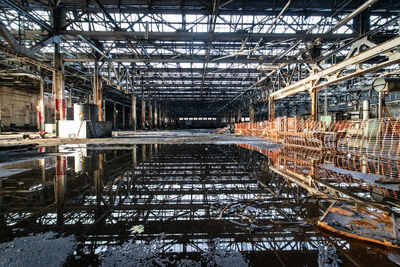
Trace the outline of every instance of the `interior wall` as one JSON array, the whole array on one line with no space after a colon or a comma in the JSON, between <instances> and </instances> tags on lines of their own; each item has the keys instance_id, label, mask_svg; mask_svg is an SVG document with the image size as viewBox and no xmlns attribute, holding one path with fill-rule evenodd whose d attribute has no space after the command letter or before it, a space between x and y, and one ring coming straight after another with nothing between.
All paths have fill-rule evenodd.
<instances>
[{"instance_id":1,"label":"interior wall","mask_svg":"<svg viewBox=\"0 0 400 267\"><path fill-rule=\"evenodd\" d=\"M218 126L218 122L215 120L178 120L177 123L178 128L186 129L189 128L217 128Z\"/></svg>"},{"instance_id":2,"label":"interior wall","mask_svg":"<svg viewBox=\"0 0 400 267\"><path fill-rule=\"evenodd\" d=\"M0 87L0 101L2 124L3 126L20 127L28 126L27 127L33 126L36 127L36 123L38 96L37 94L28 93L15 89L4 87Z\"/></svg>"},{"instance_id":3,"label":"interior wall","mask_svg":"<svg viewBox=\"0 0 400 267\"><path fill-rule=\"evenodd\" d=\"M2 125L8 127L22 127L37 128L37 109L39 97L39 94L26 92L13 88L4 87L0 87L0 96L1 118ZM54 102L54 98L50 95L45 95L45 123L52 123L54 120L54 108L52 104Z\"/></svg>"}]
</instances>

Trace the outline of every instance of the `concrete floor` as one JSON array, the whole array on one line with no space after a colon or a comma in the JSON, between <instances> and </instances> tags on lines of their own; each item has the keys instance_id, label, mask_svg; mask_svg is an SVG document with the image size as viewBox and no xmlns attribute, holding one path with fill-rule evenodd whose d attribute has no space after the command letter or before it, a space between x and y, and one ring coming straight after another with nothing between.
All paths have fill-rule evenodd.
<instances>
[{"instance_id":1,"label":"concrete floor","mask_svg":"<svg viewBox=\"0 0 400 267\"><path fill-rule=\"evenodd\" d=\"M74 139L58 138L54 136L50 136L46 138L41 138L36 132L27 132L15 134L6 134L0 135L0 167L11 162L16 162L27 161L43 157L50 157L65 154L61 152L41 152L37 149L41 147L54 147L62 145L87 144L97 145L103 149L123 150L132 145L137 144L210 144L218 145L241 144L248 144L262 148L274 148L280 145L272 144L265 139L257 137L245 136L241 136L233 134L219 134L214 130L176 130L170 131L159 131L114 131L112 138ZM29 138L23 138L24 136Z\"/></svg>"},{"instance_id":2,"label":"concrete floor","mask_svg":"<svg viewBox=\"0 0 400 267\"><path fill-rule=\"evenodd\" d=\"M50 136L46 138L41 138L37 133L29 132L14 134L6 134L0 135L0 146L27 144L36 144L40 146L49 146L65 144L114 144L112 145L121 144L175 144L185 143L190 144L237 144L253 142L266 142L264 138L245 136L241 136L233 134L219 134L214 130L199 130L176 130L168 131L164 130L156 131L114 131L112 138L75 139L66 138L58 138L54 136ZM29 138L23 139L24 135L29 135Z\"/></svg>"}]
</instances>

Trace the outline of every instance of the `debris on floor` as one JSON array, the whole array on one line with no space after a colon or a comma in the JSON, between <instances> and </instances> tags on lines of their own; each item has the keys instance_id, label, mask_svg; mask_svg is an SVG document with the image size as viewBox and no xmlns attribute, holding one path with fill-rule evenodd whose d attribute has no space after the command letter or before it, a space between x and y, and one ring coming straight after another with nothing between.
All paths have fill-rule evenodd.
<instances>
[{"instance_id":1,"label":"debris on floor","mask_svg":"<svg viewBox=\"0 0 400 267\"><path fill-rule=\"evenodd\" d=\"M153 240L148 243L138 243L134 240L130 240L119 246L108 248L106 250L99 253L99 258L103 267L110 266L176 266L189 266L193 267L208 266L227 267L240 267L249 266L248 262L240 252L226 248L220 243L218 239L215 240L212 248L204 250L201 256L200 260L193 260L186 258L179 258L166 254L163 247L167 245L163 239L163 235L160 238Z\"/></svg>"},{"instance_id":2,"label":"debris on floor","mask_svg":"<svg viewBox=\"0 0 400 267\"><path fill-rule=\"evenodd\" d=\"M318 222L318 225L322 228L339 234L348 237L356 239L375 243L395 248L400 248L400 243L398 233L398 226L397 221L394 216L390 216L384 212L372 211L362 207L357 207L347 204L336 202L334 202L327 210Z\"/></svg>"},{"instance_id":3,"label":"debris on floor","mask_svg":"<svg viewBox=\"0 0 400 267\"><path fill-rule=\"evenodd\" d=\"M217 128L217 133L220 134L228 134L230 133L230 129L229 127L226 127L222 128Z\"/></svg>"},{"instance_id":4,"label":"debris on floor","mask_svg":"<svg viewBox=\"0 0 400 267\"><path fill-rule=\"evenodd\" d=\"M61 237L57 237L58 234L53 232L47 232L47 233L16 238L10 242L0 244L0 266L16 267L27 266L39 266L43 267L48 266L62 266L68 256L72 254L74 250L76 242L74 236Z\"/></svg>"},{"instance_id":5,"label":"debris on floor","mask_svg":"<svg viewBox=\"0 0 400 267\"><path fill-rule=\"evenodd\" d=\"M136 225L132 227L131 226L130 230L132 234L139 233L139 234L143 232L144 230L144 226L142 225Z\"/></svg>"},{"instance_id":6,"label":"debris on floor","mask_svg":"<svg viewBox=\"0 0 400 267\"><path fill-rule=\"evenodd\" d=\"M341 261L338 257L336 248L333 246L329 245L327 246L319 246L318 262L318 266L321 267L338 267L341 262Z\"/></svg>"},{"instance_id":7,"label":"debris on floor","mask_svg":"<svg viewBox=\"0 0 400 267\"><path fill-rule=\"evenodd\" d=\"M286 226L307 227L313 225L305 221L285 221L277 219L270 218L265 220L274 209L275 208L268 205L265 205L266 201L260 200L255 200L253 201L237 202L233 202L229 204L224 207L218 209L218 219L223 219L223 217L230 217L229 221L237 226L247 230L251 232L260 232L267 231L275 227Z\"/></svg>"}]
</instances>

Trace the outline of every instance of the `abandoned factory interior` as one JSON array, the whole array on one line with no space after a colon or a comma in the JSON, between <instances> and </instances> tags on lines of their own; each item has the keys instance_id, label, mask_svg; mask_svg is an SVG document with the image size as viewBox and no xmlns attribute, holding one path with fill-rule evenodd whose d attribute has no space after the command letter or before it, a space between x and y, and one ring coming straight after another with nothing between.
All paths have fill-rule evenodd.
<instances>
[{"instance_id":1,"label":"abandoned factory interior","mask_svg":"<svg viewBox=\"0 0 400 267\"><path fill-rule=\"evenodd\" d=\"M0 267L61 266L208 266L232 267L253 266L400 266L400 0L68 0L0 0Z\"/></svg>"}]
</instances>

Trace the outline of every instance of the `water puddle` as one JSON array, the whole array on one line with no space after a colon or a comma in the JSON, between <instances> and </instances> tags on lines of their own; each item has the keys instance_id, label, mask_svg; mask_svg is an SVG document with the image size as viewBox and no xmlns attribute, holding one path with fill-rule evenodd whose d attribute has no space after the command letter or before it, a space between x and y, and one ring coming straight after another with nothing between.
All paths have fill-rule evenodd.
<instances>
[{"instance_id":1,"label":"water puddle","mask_svg":"<svg viewBox=\"0 0 400 267\"><path fill-rule=\"evenodd\" d=\"M176 145L145 144L128 146L66 145L54 148L39 148L45 157L9 164L4 164L0 167L11 172L0 175L0 236L4 249L25 249L22 241L32 234L37 242L41 242L41 236L52 239L62 238L74 241L72 252L62 260L66 266L129 264L144 266L248 266L318 266L320 262L332 261L344 266L394 265L399 257L395 251L342 238L320 230L314 224L331 203L327 201L313 198L305 189L271 171L270 166L277 156L236 145Z\"/></svg>"}]
</instances>

